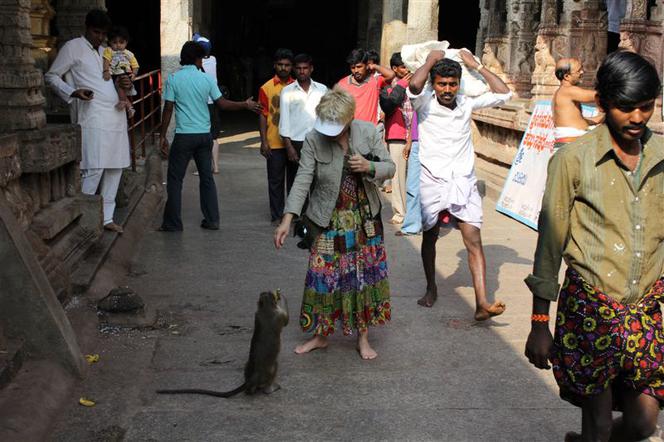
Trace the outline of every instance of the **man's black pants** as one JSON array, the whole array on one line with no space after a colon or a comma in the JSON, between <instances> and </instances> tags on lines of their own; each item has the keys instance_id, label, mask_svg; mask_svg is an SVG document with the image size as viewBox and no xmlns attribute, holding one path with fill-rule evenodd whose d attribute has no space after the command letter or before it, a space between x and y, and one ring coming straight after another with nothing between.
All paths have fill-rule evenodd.
<instances>
[{"instance_id":1,"label":"man's black pants","mask_svg":"<svg viewBox=\"0 0 664 442\"><path fill-rule=\"evenodd\" d=\"M267 161L268 186L271 220L274 221L281 219L285 204L285 196L289 193L294 181L298 167L298 163L290 161L288 159L286 148L271 150L271 154ZM299 154L302 148L303 142L291 141L292 145Z\"/></svg>"},{"instance_id":2,"label":"man's black pants","mask_svg":"<svg viewBox=\"0 0 664 442\"><path fill-rule=\"evenodd\" d=\"M210 133L202 134L176 134L170 149L167 177L167 200L163 215L162 230L182 230L181 209L181 194L183 181L189 161L193 158L199 173L199 188L200 204L204 219L211 224L219 224L219 212L216 188L212 172L212 160L211 156L212 140Z\"/></svg>"}]
</instances>

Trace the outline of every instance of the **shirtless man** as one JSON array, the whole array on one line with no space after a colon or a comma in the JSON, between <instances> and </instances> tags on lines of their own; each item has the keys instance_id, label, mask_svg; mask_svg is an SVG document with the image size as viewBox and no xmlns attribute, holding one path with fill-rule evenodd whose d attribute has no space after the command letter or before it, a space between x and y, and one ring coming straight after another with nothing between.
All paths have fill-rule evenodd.
<instances>
[{"instance_id":1,"label":"shirtless man","mask_svg":"<svg viewBox=\"0 0 664 442\"><path fill-rule=\"evenodd\" d=\"M581 103L594 103L596 91L579 87L584 71L580 61L573 58L563 58L556 63L555 76L560 80L561 84L558 90L554 93L552 103L553 117L554 123L555 149L574 140L587 132L590 125L600 124L603 120L603 115L590 118L583 118L581 107Z\"/></svg>"}]
</instances>

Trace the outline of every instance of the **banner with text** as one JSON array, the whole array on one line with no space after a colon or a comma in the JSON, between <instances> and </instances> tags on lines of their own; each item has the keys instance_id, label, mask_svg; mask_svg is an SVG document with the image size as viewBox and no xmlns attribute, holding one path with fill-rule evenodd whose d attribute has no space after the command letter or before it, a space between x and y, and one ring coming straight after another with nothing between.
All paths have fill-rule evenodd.
<instances>
[{"instance_id":1,"label":"banner with text","mask_svg":"<svg viewBox=\"0 0 664 442\"><path fill-rule=\"evenodd\" d=\"M536 103L527 127L509 173L495 209L536 230L547 177L547 169L548 163L554 151L554 127L552 114L551 101L543 100ZM596 108L589 106L583 106L583 114L587 117L596 115Z\"/></svg>"}]
</instances>

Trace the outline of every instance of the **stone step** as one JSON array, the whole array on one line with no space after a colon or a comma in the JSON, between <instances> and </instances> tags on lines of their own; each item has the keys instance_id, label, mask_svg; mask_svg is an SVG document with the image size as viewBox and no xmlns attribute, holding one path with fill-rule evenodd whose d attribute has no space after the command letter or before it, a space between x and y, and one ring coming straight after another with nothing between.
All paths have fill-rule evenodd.
<instances>
[{"instance_id":1,"label":"stone step","mask_svg":"<svg viewBox=\"0 0 664 442\"><path fill-rule=\"evenodd\" d=\"M82 213L79 200L74 197L67 197L52 203L47 207L41 209L32 222L30 229L42 239L48 241L53 239L79 217Z\"/></svg>"},{"instance_id":2,"label":"stone step","mask_svg":"<svg viewBox=\"0 0 664 442\"><path fill-rule=\"evenodd\" d=\"M72 290L73 294L81 294L88 290L93 279L99 269L105 260L111 248L120 234L105 230L100 238L93 246L88 249L80 263L72 274L71 279ZM116 207L114 218L115 222L122 226L126 224L130 216L144 195L144 187L139 183L129 183L126 188L131 190L127 205L123 207ZM146 178L141 175L134 175L134 180L143 180Z\"/></svg>"}]
</instances>

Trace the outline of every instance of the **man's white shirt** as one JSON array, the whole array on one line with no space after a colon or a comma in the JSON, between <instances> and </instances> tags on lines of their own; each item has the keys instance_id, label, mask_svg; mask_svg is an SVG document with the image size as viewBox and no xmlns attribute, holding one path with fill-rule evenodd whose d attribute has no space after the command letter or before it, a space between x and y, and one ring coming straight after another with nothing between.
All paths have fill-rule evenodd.
<instances>
[{"instance_id":1,"label":"man's white shirt","mask_svg":"<svg viewBox=\"0 0 664 442\"><path fill-rule=\"evenodd\" d=\"M86 38L80 37L68 41L61 49L49 70L45 75L45 82L65 101L71 104L74 99L70 96L76 89L88 89L93 91L94 97L90 102L76 99L75 113L72 120L80 125L82 130L82 152L81 169L114 168L122 168L130 166L130 156L125 109L117 110L115 106L119 98L112 79L106 82L103 78L103 46L95 50ZM66 74L71 80L70 85L62 79Z\"/></svg>"},{"instance_id":2,"label":"man's white shirt","mask_svg":"<svg viewBox=\"0 0 664 442\"><path fill-rule=\"evenodd\" d=\"M284 87L280 95L280 107L279 134L283 137L287 137L294 141L304 141L306 134L313 128L316 117L315 110L321 99L328 89L325 85L312 80L307 92L300 86L298 80Z\"/></svg>"},{"instance_id":3,"label":"man's white shirt","mask_svg":"<svg viewBox=\"0 0 664 442\"><path fill-rule=\"evenodd\" d=\"M419 154L421 164L435 177L450 180L455 176L470 176L474 171L474 150L471 138L471 115L473 111L482 108L495 106L503 103L511 98L512 92L504 94L486 93L474 98L458 95L456 108L452 110L439 103L431 86L427 85L421 93L417 95L407 92L413 107L418 115Z\"/></svg>"}]
</instances>

